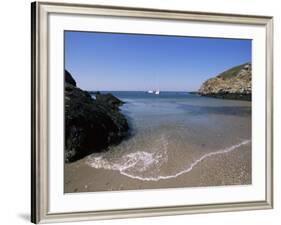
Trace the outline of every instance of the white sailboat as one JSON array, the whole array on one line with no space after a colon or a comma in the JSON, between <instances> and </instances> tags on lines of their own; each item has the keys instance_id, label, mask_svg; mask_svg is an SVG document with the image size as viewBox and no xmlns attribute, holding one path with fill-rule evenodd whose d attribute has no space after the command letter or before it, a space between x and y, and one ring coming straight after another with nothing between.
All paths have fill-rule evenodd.
<instances>
[{"instance_id":1,"label":"white sailboat","mask_svg":"<svg viewBox=\"0 0 281 225\"><path fill-rule=\"evenodd\" d=\"M159 95L160 94L160 90L158 88L155 92L156 95Z\"/></svg>"}]
</instances>

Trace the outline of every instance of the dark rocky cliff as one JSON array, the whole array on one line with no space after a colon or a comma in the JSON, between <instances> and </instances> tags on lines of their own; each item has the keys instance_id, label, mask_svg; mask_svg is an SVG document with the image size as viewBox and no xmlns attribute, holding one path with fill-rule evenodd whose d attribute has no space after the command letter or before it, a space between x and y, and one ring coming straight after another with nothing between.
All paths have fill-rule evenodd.
<instances>
[{"instance_id":1,"label":"dark rocky cliff","mask_svg":"<svg viewBox=\"0 0 281 225\"><path fill-rule=\"evenodd\" d=\"M78 88L75 81L69 72L65 71L65 162L71 162L81 158L92 153L104 150L110 145L120 143L128 134L128 129L129 129L127 121L124 115L119 111L119 107L124 103L110 94L103 95L97 92L96 99L93 99L89 93Z\"/></svg>"},{"instance_id":2,"label":"dark rocky cliff","mask_svg":"<svg viewBox=\"0 0 281 225\"><path fill-rule=\"evenodd\" d=\"M213 78L209 79L203 83L198 92L200 95L220 98L235 99L247 100L251 100L252 87L251 83L252 79L252 72L251 63L247 63L232 68L224 72Z\"/></svg>"}]
</instances>

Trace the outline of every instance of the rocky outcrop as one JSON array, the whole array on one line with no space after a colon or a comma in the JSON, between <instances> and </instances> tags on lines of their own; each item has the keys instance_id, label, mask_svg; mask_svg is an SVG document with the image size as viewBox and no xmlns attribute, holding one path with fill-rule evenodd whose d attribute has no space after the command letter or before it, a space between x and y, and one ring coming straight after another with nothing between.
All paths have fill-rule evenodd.
<instances>
[{"instance_id":1,"label":"rocky outcrop","mask_svg":"<svg viewBox=\"0 0 281 225\"><path fill-rule=\"evenodd\" d=\"M124 103L110 94L105 94L96 93L96 99L93 99L89 93L78 88L74 79L66 70L65 72L65 162L71 162L81 158L89 154L105 150L109 145L118 144L128 135L128 129L129 129L127 121L124 115L119 111L119 107Z\"/></svg>"},{"instance_id":2,"label":"rocky outcrop","mask_svg":"<svg viewBox=\"0 0 281 225\"><path fill-rule=\"evenodd\" d=\"M247 100L251 100L252 87L251 82L252 74L252 70L251 63L247 63L232 68L222 73L215 77L208 80L203 83L198 92L200 95L221 98L234 99Z\"/></svg>"},{"instance_id":3,"label":"rocky outcrop","mask_svg":"<svg viewBox=\"0 0 281 225\"><path fill-rule=\"evenodd\" d=\"M95 94L96 100L97 102L103 104L105 104L113 108L114 109L118 109L119 107L120 106L124 104L124 102L120 100L111 94L110 93L104 94L100 94L100 92L98 92Z\"/></svg>"},{"instance_id":4,"label":"rocky outcrop","mask_svg":"<svg viewBox=\"0 0 281 225\"><path fill-rule=\"evenodd\" d=\"M71 75L66 69L65 71L65 83L69 85L72 85L76 87L76 82Z\"/></svg>"}]
</instances>

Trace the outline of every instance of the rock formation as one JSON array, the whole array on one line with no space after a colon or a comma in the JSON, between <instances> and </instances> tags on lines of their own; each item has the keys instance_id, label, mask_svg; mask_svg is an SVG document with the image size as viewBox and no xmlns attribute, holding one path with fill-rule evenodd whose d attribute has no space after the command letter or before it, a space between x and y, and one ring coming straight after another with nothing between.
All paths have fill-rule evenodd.
<instances>
[{"instance_id":1,"label":"rock formation","mask_svg":"<svg viewBox=\"0 0 281 225\"><path fill-rule=\"evenodd\" d=\"M123 140L128 134L129 127L125 116L119 111L119 107L124 103L110 94L104 94L96 93L96 99L93 99L89 93L78 88L75 81L69 72L65 71L65 162L72 162L92 153L105 150L110 145L117 144Z\"/></svg>"},{"instance_id":2,"label":"rock formation","mask_svg":"<svg viewBox=\"0 0 281 225\"><path fill-rule=\"evenodd\" d=\"M206 96L231 99L251 100L251 96L252 88L251 82L252 72L251 63L247 63L232 68L224 72L213 78L209 79L203 83L198 92L199 95Z\"/></svg>"}]
</instances>

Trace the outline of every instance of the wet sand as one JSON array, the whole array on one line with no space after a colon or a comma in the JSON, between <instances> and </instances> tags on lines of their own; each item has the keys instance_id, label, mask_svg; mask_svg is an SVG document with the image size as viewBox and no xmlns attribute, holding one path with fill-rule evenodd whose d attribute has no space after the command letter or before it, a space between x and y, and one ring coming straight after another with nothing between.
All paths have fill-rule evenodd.
<instances>
[{"instance_id":1,"label":"wet sand","mask_svg":"<svg viewBox=\"0 0 281 225\"><path fill-rule=\"evenodd\" d=\"M191 171L185 173L173 178L165 179L161 179L157 181L143 181L123 175L118 171L102 169L97 169L90 166L86 163L86 158L70 164L65 164L64 189L64 193L83 192L95 192L100 191L123 190L151 189L168 188L213 186L230 185L242 185L251 184L251 143L243 145L230 152L218 154L205 158L193 167Z\"/></svg>"}]
</instances>

